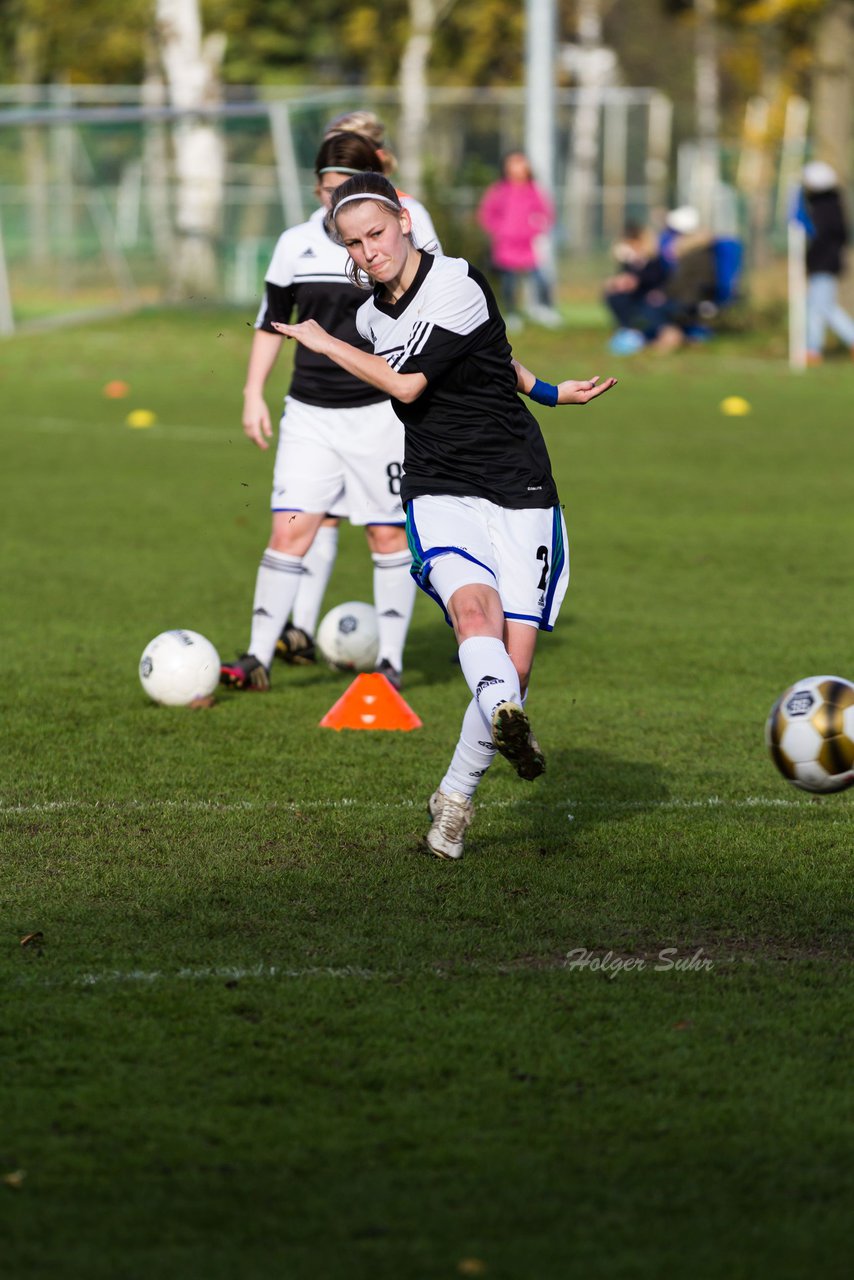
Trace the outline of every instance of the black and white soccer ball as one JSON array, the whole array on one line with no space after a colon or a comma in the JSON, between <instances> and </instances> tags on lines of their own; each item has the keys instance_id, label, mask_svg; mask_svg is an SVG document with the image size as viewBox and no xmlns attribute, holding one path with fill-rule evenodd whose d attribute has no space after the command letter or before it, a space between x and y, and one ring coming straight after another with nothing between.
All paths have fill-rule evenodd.
<instances>
[{"instance_id":1,"label":"black and white soccer ball","mask_svg":"<svg viewBox=\"0 0 854 1280\"><path fill-rule=\"evenodd\" d=\"M336 671L363 671L372 670L376 664L379 644L376 611L372 605L362 602L348 602L335 607L321 620L316 637L316 644L325 661Z\"/></svg>"},{"instance_id":2,"label":"black and white soccer ball","mask_svg":"<svg viewBox=\"0 0 854 1280\"><path fill-rule=\"evenodd\" d=\"M783 776L795 786L811 792L828 793L844 790L854 783L854 684L838 676L825 675L802 679L785 691L772 708L766 726L766 741L775 764Z\"/></svg>"},{"instance_id":3,"label":"black and white soccer ball","mask_svg":"<svg viewBox=\"0 0 854 1280\"><path fill-rule=\"evenodd\" d=\"M191 630L176 629L161 633L146 646L139 663L139 674L142 687L156 703L173 706L186 705L211 695L217 686L220 673L220 658L213 644L203 636Z\"/></svg>"}]
</instances>

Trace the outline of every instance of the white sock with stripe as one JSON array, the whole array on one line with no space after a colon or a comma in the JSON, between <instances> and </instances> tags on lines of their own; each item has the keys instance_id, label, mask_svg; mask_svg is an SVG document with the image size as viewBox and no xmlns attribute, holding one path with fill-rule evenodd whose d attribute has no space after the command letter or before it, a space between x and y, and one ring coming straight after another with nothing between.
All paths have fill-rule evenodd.
<instances>
[{"instance_id":1,"label":"white sock with stripe","mask_svg":"<svg viewBox=\"0 0 854 1280\"><path fill-rule=\"evenodd\" d=\"M254 655L269 670L277 640L294 603L303 572L302 558L281 553L268 548L262 557L257 574L249 648L248 652Z\"/></svg>"},{"instance_id":2,"label":"white sock with stripe","mask_svg":"<svg viewBox=\"0 0 854 1280\"><path fill-rule=\"evenodd\" d=\"M373 578L374 603L376 608L379 638L378 663L385 659L398 671L403 670L403 651L414 605L416 585L410 573L412 561L409 549L390 553L372 555L374 569Z\"/></svg>"},{"instance_id":3,"label":"white sock with stripe","mask_svg":"<svg viewBox=\"0 0 854 1280\"><path fill-rule=\"evenodd\" d=\"M472 699L465 712L459 739L447 771L440 785L440 790L446 794L455 791L469 797L473 796L481 780L497 754L496 749L492 741L490 728L486 723L476 700Z\"/></svg>"},{"instance_id":4,"label":"white sock with stripe","mask_svg":"<svg viewBox=\"0 0 854 1280\"><path fill-rule=\"evenodd\" d=\"M463 641L458 648L461 670L487 724L491 725L492 714L500 703L508 701L521 703L519 676L502 641L496 638L476 636Z\"/></svg>"},{"instance_id":5,"label":"white sock with stripe","mask_svg":"<svg viewBox=\"0 0 854 1280\"><path fill-rule=\"evenodd\" d=\"M303 574L300 579L296 598L291 614L293 624L313 637L316 633L322 603L336 559L338 544L338 527L321 525L310 548L303 558Z\"/></svg>"}]
</instances>

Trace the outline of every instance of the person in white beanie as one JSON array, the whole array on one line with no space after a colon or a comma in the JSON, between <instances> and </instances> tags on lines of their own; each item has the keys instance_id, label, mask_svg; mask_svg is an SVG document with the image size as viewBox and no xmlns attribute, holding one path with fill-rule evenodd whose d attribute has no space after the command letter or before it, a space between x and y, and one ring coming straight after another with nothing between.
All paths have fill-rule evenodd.
<instances>
[{"instance_id":1,"label":"person in white beanie","mask_svg":"<svg viewBox=\"0 0 854 1280\"><path fill-rule=\"evenodd\" d=\"M839 280L845 269L844 256L849 237L848 226L839 186L839 178L832 166L822 160L814 160L804 167L802 181L807 230L807 363L814 365L822 363L826 330L830 327L854 358L854 320L838 301Z\"/></svg>"}]
</instances>

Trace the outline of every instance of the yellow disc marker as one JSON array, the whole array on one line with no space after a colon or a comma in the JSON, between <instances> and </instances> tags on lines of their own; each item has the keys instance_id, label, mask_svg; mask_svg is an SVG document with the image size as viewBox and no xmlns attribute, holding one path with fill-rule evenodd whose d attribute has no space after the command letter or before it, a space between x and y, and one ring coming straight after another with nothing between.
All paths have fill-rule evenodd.
<instances>
[{"instance_id":1,"label":"yellow disc marker","mask_svg":"<svg viewBox=\"0 0 854 1280\"><path fill-rule=\"evenodd\" d=\"M150 427L156 422L156 417L155 413L147 409L137 409L130 412L127 416L126 423L129 427L137 429L142 429Z\"/></svg>"},{"instance_id":2,"label":"yellow disc marker","mask_svg":"<svg viewBox=\"0 0 854 1280\"><path fill-rule=\"evenodd\" d=\"M721 412L728 416L743 416L751 412L751 407L748 401L742 397L738 396L730 396L721 401L720 408Z\"/></svg>"}]
</instances>

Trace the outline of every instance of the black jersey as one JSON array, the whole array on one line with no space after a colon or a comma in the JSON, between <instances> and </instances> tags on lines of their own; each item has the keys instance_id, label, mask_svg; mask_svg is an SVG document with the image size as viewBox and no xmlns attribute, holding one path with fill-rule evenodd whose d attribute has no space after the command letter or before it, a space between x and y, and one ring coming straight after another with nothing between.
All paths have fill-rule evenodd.
<instances>
[{"instance_id":1,"label":"black jersey","mask_svg":"<svg viewBox=\"0 0 854 1280\"><path fill-rule=\"evenodd\" d=\"M360 333L397 373L422 372L429 385L412 404L391 401L405 428L405 458L401 497L404 502L419 495L440 494L482 497L509 508L543 508L553 506L558 500L546 446L537 421L517 394L517 380L504 324L487 281L466 260L423 254L415 279L403 297L393 304L383 300L380 286L359 310L357 323Z\"/></svg>"},{"instance_id":2,"label":"black jersey","mask_svg":"<svg viewBox=\"0 0 854 1280\"><path fill-rule=\"evenodd\" d=\"M346 273L349 256L343 247L334 243L325 232L321 208L306 222L284 232L278 240L265 280L265 295L254 327L273 333L272 322L290 323L294 307L298 322L313 318L329 333L366 351L372 350L356 329L356 313L365 299L365 292L353 284ZM297 345L289 394L304 403L331 408L357 407L377 403L388 397L346 372L328 358Z\"/></svg>"}]
</instances>

